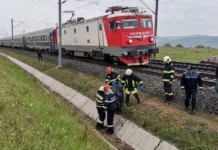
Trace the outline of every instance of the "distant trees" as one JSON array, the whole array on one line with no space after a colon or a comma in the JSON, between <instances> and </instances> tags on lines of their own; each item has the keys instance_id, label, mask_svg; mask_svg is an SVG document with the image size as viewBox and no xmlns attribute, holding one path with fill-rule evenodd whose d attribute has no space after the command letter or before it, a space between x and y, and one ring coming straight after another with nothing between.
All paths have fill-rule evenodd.
<instances>
[{"instance_id":1,"label":"distant trees","mask_svg":"<svg viewBox=\"0 0 218 150\"><path fill-rule=\"evenodd\" d=\"M182 44L177 44L176 47L180 48L184 48Z\"/></svg>"},{"instance_id":2,"label":"distant trees","mask_svg":"<svg viewBox=\"0 0 218 150\"><path fill-rule=\"evenodd\" d=\"M173 46L169 43L167 43L163 46L166 47L171 47Z\"/></svg>"},{"instance_id":3,"label":"distant trees","mask_svg":"<svg viewBox=\"0 0 218 150\"><path fill-rule=\"evenodd\" d=\"M204 48L206 47L202 45L198 45L194 48Z\"/></svg>"}]
</instances>

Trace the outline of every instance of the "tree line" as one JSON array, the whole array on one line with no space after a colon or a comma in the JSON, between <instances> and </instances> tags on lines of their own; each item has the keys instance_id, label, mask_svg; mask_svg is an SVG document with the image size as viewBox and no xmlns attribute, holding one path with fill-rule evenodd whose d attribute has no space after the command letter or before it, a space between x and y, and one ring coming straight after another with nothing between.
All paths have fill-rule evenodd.
<instances>
[{"instance_id":1,"label":"tree line","mask_svg":"<svg viewBox=\"0 0 218 150\"><path fill-rule=\"evenodd\" d=\"M206 48L210 49L212 47L206 47L203 45L198 45L194 48ZM183 48L185 47L181 44L178 44L174 47L182 48ZM173 47L170 43L167 43L163 46L166 47Z\"/></svg>"}]
</instances>

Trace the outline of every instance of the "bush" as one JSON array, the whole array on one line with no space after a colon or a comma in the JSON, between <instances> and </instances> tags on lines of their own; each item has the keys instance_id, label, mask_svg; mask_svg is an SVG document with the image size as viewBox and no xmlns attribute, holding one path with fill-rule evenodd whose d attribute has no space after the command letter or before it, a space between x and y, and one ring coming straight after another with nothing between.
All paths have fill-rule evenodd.
<instances>
[{"instance_id":1,"label":"bush","mask_svg":"<svg viewBox=\"0 0 218 150\"><path fill-rule=\"evenodd\" d=\"M176 47L180 48L184 48L182 44L177 44Z\"/></svg>"},{"instance_id":2,"label":"bush","mask_svg":"<svg viewBox=\"0 0 218 150\"><path fill-rule=\"evenodd\" d=\"M204 48L206 47L202 45L198 45L194 48Z\"/></svg>"},{"instance_id":3,"label":"bush","mask_svg":"<svg viewBox=\"0 0 218 150\"><path fill-rule=\"evenodd\" d=\"M163 46L166 47L171 47L173 46L169 43L167 43Z\"/></svg>"}]
</instances>

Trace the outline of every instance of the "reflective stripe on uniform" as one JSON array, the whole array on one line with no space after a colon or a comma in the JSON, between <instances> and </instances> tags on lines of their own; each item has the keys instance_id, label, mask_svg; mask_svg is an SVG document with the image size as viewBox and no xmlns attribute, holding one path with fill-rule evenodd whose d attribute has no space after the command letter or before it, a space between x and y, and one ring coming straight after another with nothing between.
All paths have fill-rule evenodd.
<instances>
[{"instance_id":1,"label":"reflective stripe on uniform","mask_svg":"<svg viewBox=\"0 0 218 150\"><path fill-rule=\"evenodd\" d=\"M138 88L134 88L134 90L130 92L128 89L128 87L125 91L125 93L129 95L130 93L135 94L136 94L138 90L136 89Z\"/></svg>"},{"instance_id":2,"label":"reflective stripe on uniform","mask_svg":"<svg viewBox=\"0 0 218 150\"><path fill-rule=\"evenodd\" d=\"M140 81L139 84L143 84L143 81Z\"/></svg>"},{"instance_id":3,"label":"reflective stripe on uniform","mask_svg":"<svg viewBox=\"0 0 218 150\"><path fill-rule=\"evenodd\" d=\"M132 80L132 86L135 87L135 82L136 81Z\"/></svg>"},{"instance_id":4,"label":"reflective stripe on uniform","mask_svg":"<svg viewBox=\"0 0 218 150\"><path fill-rule=\"evenodd\" d=\"M174 76L172 75L169 77L174 78Z\"/></svg>"},{"instance_id":5,"label":"reflective stripe on uniform","mask_svg":"<svg viewBox=\"0 0 218 150\"><path fill-rule=\"evenodd\" d=\"M170 94L170 96L174 94L172 93L168 93L169 96Z\"/></svg>"},{"instance_id":6,"label":"reflective stripe on uniform","mask_svg":"<svg viewBox=\"0 0 218 150\"><path fill-rule=\"evenodd\" d=\"M171 80L169 79L164 79L161 81L168 82Z\"/></svg>"},{"instance_id":7,"label":"reflective stripe on uniform","mask_svg":"<svg viewBox=\"0 0 218 150\"><path fill-rule=\"evenodd\" d=\"M99 103L103 103L103 101L99 100L96 98L96 101Z\"/></svg>"},{"instance_id":8,"label":"reflective stripe on uniform","mask_svg":"<svg viewBox=\"0 0 218 150\"><path fill-rule=\"evenodd\" d=\"M175 70L170 70L170 73L175 73Z\"/></svg>"},{"instance_id":9,"label":"reflective stripe on uniform","mask_svg":"<svg viewBox=\"0 0 218 150\"><path fill-rule=\"evenodd\" d=\"M97 108L104 108L104 106L100 106L96 105Z\"/></svg>"},{"instance_id":10,"label":"reflective stripe on uniform","mask_svg":"<svg viewBox=\"0 0 218 150\"><path fill-rule=\"evenodd\" d=\"M164 71L164 73L172 73L169 71Z\"/></svg>"},{"instance_id":11,"label":"reflective stripe on uniform","mask_svg":"<svg viewBox=\"0 0 218 150\"><path fill-rule=\"evenodd\" d=\"M102 121L98 119L98 121L97 122L101 124L104 123Z\"/></svg>"},{"instance_id":12,"label":"reflective stripe on uniform","mask_svg":"<svg viewBox=\"0 0 218 150\"><path fill-rule=\"evenodd\" d=\"M103 100L103 97L101 95L97 94L96 93L97 98L101 100Z\"/></svg>"},{"instance_id":13,"label":"reflective stripe on uniform","mask_svg":"<svg viewBox=\"0 0 218 150\"><path fill-rule=\"evenodd\" d=\"M109 128L114 126L112 125L108 125Z\"/></svg>"}]
</instances>

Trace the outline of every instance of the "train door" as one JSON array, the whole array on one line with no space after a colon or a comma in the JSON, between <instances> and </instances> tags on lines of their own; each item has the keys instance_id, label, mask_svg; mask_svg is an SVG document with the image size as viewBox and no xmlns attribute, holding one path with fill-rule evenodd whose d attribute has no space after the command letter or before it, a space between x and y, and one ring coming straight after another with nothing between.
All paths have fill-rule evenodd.
<instances>
[{"instance_id":1,"label":"train door","mask_svg":"<svg viewBox=\"0 0 218 150\"><path fill-rule=\"evenodd\" d=\"M51 48L50 46L50 51L54 51L55 49L54 37L54 33L52 31L50 34L50 44Z\"/></svg>"},{"instance_id":2,"label":"train door","mask_svg":"<svg viewBox=\"0 0 218 150\"><path fill-rule=\"evenodd\" d=\"M98 33L99 45L99 49L103 49L104 43L104 38L103 29L102 22L99 21L98 24Z\"/></svg>"}]
</instances>

